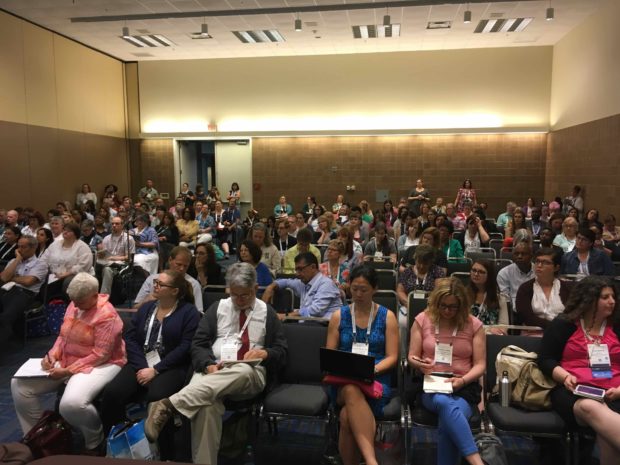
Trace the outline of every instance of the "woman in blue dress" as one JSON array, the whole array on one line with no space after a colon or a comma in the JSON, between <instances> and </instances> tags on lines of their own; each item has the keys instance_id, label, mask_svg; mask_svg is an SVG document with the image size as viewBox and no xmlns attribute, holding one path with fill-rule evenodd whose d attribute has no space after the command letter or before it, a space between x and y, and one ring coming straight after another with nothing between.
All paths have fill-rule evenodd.
<instances>
[{"instance_id":1,"label":"woman in blue dress","mask_svg":"<svg viewBox=\"0 0 620 465\"><path fill-rule=\"evenodd\" d=\"M367 399L358 386L351 384L340 387L337 392L336 403L341 407L340 418L339 451L344 465L358 465L362 456L366 465L374 465L378 463L374 452L375 417L381 417L385 406L391 398L390 385L391 371L396 367L398 356L398 324L393 312L372 302L378 285L376 273L369 265L361 265L354 268L350 275L350 286L352 301L351 306L345 306L333 314L330 320L326 346L329 348L375 356L375 379L383 384L383 396L379 399Z\"/></svg>"}]
</instances>

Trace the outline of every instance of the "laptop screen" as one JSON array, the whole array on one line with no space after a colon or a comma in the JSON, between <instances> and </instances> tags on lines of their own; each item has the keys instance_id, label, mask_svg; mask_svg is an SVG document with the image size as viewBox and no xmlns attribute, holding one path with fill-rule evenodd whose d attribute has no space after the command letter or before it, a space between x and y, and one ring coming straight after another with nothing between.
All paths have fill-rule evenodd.
<instances>
[{"instance_id":1,"label":"laptop screen","mask_svg":"<svg viewBox=\"0 0 620 465\"><path fill-rule=\"evenodd\" d=\"M327 374L346 377L363 381L369 383L374 381L374 373L375 359L371 356L362 355L344 351L324 348L320 348L320 365L321 371Z\"/></svg>"}]
</instances>

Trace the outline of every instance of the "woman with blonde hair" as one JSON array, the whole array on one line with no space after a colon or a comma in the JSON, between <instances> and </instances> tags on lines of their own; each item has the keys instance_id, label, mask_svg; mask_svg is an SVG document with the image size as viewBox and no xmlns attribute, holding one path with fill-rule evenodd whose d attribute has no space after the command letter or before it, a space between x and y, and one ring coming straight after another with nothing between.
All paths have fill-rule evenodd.
<instances>
[{"instance_id":1,"label":"woman with blonde hair","mask_svg":"<svg viewBox=\"0 0 620 465\"><path fill-rule=\"evenodd\" d=\"M421 398L424 407L438 415L437 465L453 465L461 455L471 465L483 465L471 432L468 421L481 398L481 387L478 379L485 373L486 347L485 332L481 321L470 314L471 303L467 290L459 280L454 278L445 278L438 281L428 300L428 308L417 316L412 326L408 361L411 366L426 375L436 372L448 373L445 382L452 385L452 394L423 392Z\"/></svg>"}]
</instances>

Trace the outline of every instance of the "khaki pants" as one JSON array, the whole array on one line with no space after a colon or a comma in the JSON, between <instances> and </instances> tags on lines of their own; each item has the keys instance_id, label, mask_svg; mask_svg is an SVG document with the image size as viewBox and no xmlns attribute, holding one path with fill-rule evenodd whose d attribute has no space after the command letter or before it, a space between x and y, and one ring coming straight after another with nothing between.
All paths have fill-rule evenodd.
<instances>
[{"instance_id":1,"label":"khaki pants","mask_svg":"<svg viewBox=\"0 0 620 465\"><path fill-rule=\"evenodd\" d=\"M252 367L248 364L240 363L211 374L195 373L190 381L189 385L176 394L170 397L170 401L177 410L192 420L192 452L193 462L197 464L216 465L222 430L222 416L225 410L223 402L226 396L236 400L248 399L254 397L263 391L265 387L265 367Z\"/></svg>"}]
</instances>

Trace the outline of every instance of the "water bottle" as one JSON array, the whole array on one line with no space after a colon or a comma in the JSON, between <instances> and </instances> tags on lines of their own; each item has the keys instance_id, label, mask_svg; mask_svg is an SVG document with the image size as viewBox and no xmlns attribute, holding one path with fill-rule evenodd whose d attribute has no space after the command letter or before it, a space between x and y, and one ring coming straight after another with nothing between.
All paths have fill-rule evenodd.
<instances>
[{"instance_id":1,"label":"water bottle","mask_svg":"<svg viewBox=\"0 0 620 465\"><path fill-rule=\"evenodd\" d=\"M511 391L511 385L510 381L508 377L508 372L503 370L502 377L500 383L500 405L503 407L507 407L510 405Z\"/></svg>"}]
</instances>

